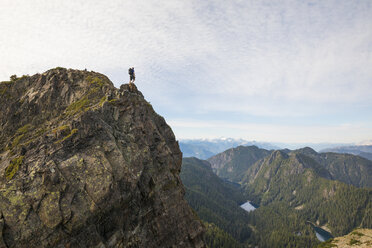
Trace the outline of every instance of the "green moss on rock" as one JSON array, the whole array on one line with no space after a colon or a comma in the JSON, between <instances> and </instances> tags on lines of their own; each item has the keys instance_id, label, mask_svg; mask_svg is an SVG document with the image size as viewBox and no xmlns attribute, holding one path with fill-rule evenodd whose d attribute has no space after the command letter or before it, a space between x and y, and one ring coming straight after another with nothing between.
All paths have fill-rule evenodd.
<instances>
[{"instance_id":1,"label":"green moss on rock","mask_svg":"<svg viewBox=\"0 0 372 248\"><path fill-rule=\"evenodd\" d=\"M88 76L87 79L88 82L93 85L96 86L100 87L100 88L104 86L105 85L105 81L103 79L96 76L97 77Z\"/></svg>"},{"instance_id":2,"label":"green moss on rock","mask_svg":"<svg viewBox=\"0 0 372 248\"><path fill-rule=\"evenodd\" d=\"M2 86L1 84L0 91L0 95L5 95L7 92L8 88L6 86Z\"/></svg>"},{"instance_id":3,"label":"green moss on rock","mask_svg":"<svg viewBox=\"0 0 372 248\"><path fill-rule=\"evenodd\" d=\"M359 241L355 239L351 239L349 243L349 245L357 245L361 244L360 241Z\"/></svg>"},{"instance_id":4,"label":"green moss on rock","mask_svg":"<svg viewBox=\"0 0 372 248\"><path fill-rule=\"evenodd\" d=\"M17 130L18 135L19 134L23 134L27 133L32 126L31 124L27 124Z\"/></svg>"},{"instance_id":5,"label":"green moss on rock","mask_svg":"<svg viewBox=\"0 0 372 248\"><path fill-rule=\"evenodd\" d=\"M95 76L96 77L91 76L87 76L85 80L89 83L90 87L89 86L89 91L79 100L74 102L67 107L65 113L68 116L73 116L77 114L82 113L91 109L96 105L102 106L104 102L108 101L107 97L106 96L102 96L102 87L107 84L106 79L101 77Z\"/></svg>"},{"instance_id":6,"label":"green moss on rock","mask_svg":"<svg viewBox=\"0 0 372 248\"><path fill-rule=\"evenodd\" d=\"M20 156L16 158L15 158L11 161L9 165L6 169L5 172L5 177L9 180L11 180L17 172L19 170L19 166L23 163L24 156Z\"/></svg>"},{"instance_id":7,"label":"green moss on rock","mask_svg":"<svg viewBox=\"0 0 372 248\"><path fill-rule=\"evenodd\" d=\"M17 147L24 136L26 134L23 134L19 135L15 138L14 139L12 143L11 149L13 149Z\"/></svg>"},{"instance_id":8,"label":"green moss on rock","mask_svg":"<svg viewBox=\"0 0 372 248\"><path fill-rule=\"evenodd\" d=\"M70 129L69 125L62 125L64 126L60 126L52 130L53 134L62 133L69 132L70 130Z\"/></svg>"},{"instance_id":9,"label":"green moss on rock","mask_svg":"<svg viewBox=\"0 0 372 248\"><path fill-rule=\"evenodd\" d=\"M364 234L357 231L352 232L353 235L356 235L360 237L365 235Z\"/></svg>"},{"instance_id":10,"label":"green moss on rock","mask_svg":"<svg viewBox=\"0 0 372 248\"><path fill-rule=\"evenodd\" d=\"M81 99L73 103L69 106L68 106L66 110L66 114L69 116L72 116L80 112L85 112L88 107L90 102L87 96L86 96Z\"/></svg>"},{"instance_id":11,"label":"green moss on rock","mask_svg":"<svg viewBox=\"0 0 372 248\"><path fill-rule=\"evenodd\" d=\"M1 83L0 81L0 85L7 86L11 84L13 82L11 81L2 81Z\"/></svg>"},{"instance_id":12,"label":"green moss on rock","mask_svg":"<svg viewBox=\"0 0 372 248\"><path fill-rule=\"evenodd\" d=\"M336 247L338 246L332 243L334 239L330 239L328 240L324 242L323 242L316 247L318 248L327 248Z\"/></svg>"},{"instance_id":13,"label":"green moss on rock","mask_svg":"<svg viewBox=\"0 0 372 248\"><path fill-rule=\"evenodd\" d=\"M55 142L56 144L61 143L72 136L73 135L79 130L77 129L72 129L70 133L62 139L58 141Z\"/></svg>"},{"instance_id":14,"label":"green moss on rock","mask_svg":"<svg viewBox=\"0 0 372 248\"><path fill-rule=\"evenodd\" d=\"M105 96L103 97L102 97L99 103L100 106L103 106L104 102L108 101L107 100L107 97Z\"/></svg>"}]
</instances>

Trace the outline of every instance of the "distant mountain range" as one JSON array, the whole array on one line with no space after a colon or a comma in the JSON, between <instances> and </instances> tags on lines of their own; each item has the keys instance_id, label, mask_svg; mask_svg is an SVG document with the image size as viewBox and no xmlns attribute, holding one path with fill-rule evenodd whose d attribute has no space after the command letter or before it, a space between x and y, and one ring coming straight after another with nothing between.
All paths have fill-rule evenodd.
<instances>
[{"instance_id":1,"label":"distant mountain range","mask_svg":"<svg viewBox=\"0 0 372 248\"><path fill-rule=\"evenodd\" d=\"M269 150L280 149L280 147L267 142L248 141L248 140L241 139L223 138L217 139L184 139L179 141L180 148L183 154L183 157L195 157L201 159L206 159L211 157L230 148L232 148L243 145L244 146L250 146L254 145L260 148Z\"/></svg>"},{"instance_id":2,"label":"distant mountain range","mask_svg":"<svg viewBox=\"0 0 372 248\"><path fill-rule=\"evenodd\" d=\"M356 145L354 146L342 146L333 148L329 148L321 150L321 152L326 152L345 153L352 154L361 156L370 160L372 160L372 145Z\"/></svg>"},{"instance_id":3,"label":"distant mountain range","mask_svg":"<svg viewBox=\"0 0 372 248\"><path fill-rule=\"evenodd\" d=\"M301 163L309 163L314 168L318 168L318 173L323 173L322 176L328 179L337 180L359 187L372 187L372 161L361 157L350 154L326 153L318 153L310 147L306 147L292 151L288 149L278 150L276 151L287 155L296 154ZM236 148L229 149L210 158L208 160L211 164L213 170L219 177L227 179L234 182L241 183L245 172L251 175L251 176L258 172L259 166L255 163L271 154L273 151L259 148L255 146L240 146Z\"/></svg>"},{"instance_id":4,"label":"distant mountain range","mask_svg":"<svg viewBox=\"0 0 372 248\"><path fill-rule=\"evenodd\" d=\"M290 143L268 142L251 141L243 139L223 138L218 138L214 139L181 139L179 142L180 148L183 153L183 157L195 157L201 159L207 159L228 149L233 148L240 146L250 146L254 145L262 149L271 150L275 150L287 148L292 150L307 146L312 148L317 151L321 151L325 149L331 149L337 147L351 146L353 144L329 143ZM363 157L369 156L368 154ZM354 155L360 155L359 153Z\"/></svg>"},{"instance_id":5,"label":"distant mountain range","mask_svg":"<svg viewBox=\"0 0 372 248\"><path fill-rule=\"evenodd\" d=\"M310 147L316 151L319 152L324 149L337 147L344 146L353 145L355 144L347 143L304 143L290 143L276 142L272 142L270 143L274 145L280 147L284 149L285 148L293 150L298 149L305 147Z\"/></svg>"}]
</instances>

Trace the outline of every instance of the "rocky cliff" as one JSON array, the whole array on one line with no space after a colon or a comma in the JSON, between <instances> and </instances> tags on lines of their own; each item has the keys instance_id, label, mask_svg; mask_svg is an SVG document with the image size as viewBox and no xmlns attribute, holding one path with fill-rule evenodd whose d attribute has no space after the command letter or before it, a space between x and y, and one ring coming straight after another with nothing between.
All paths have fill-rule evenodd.
<instances>
[{"instance_id":1,"label":"rocky cliff","mask_svg":"<svg viewBox=\"0 0 372 248\"><path fill-rule=\"evenodd\" d=\"M0 83L0 247L205 247L202 239L203 229L201 223L184 200L184 189L179 177L182 156L172 131L163 118L155 113L152 107L134 85L122 85L120 90L115 88L108 78L101 74L93 72L56 68L40 74L18 78L14 77L9 81Z\"/></svg>"}]
</instances>

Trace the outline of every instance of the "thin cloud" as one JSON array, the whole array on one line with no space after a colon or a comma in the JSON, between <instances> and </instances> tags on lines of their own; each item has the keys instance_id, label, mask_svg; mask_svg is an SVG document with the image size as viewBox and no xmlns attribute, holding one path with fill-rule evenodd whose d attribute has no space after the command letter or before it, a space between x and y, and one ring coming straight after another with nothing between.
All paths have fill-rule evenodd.
<instances>
[{"instance_id":1,"label":"thin cloud","mask_svg":"<svg viewBox=\"0 0 372 248\"><path fill-rule=\"evenodd\" d=\"M139 87L146 97L163 116L173 119L183 114L192 118L203 117L206 113L213 112L215 119L220 112L219 120L225 120L238 113L253 116L265 116L270 119L270 125L276 125L275 117L289 117L288 120L313 117L315 124L327 115L343 122L350 122L345 117L350 115L352 105L359 118L371 123L367 116L372 116L372 101L369 95L372 89L372 3L368 1L301 1L297 0L277 1L198 1L166 0L156 1L142 0L131 2L116 0L109 1L55 0L22 1L18 0L1 0L0 8L0 80L7 80L11 74L33 74L58 66L99 71L108 75L117 86L128 80L127 67L135 65ZM229 136L227 129L222 136ZM295 135L288 130L287 135ZM371 136L371 131L364 136Z\"/></svg>"}]
</instances>

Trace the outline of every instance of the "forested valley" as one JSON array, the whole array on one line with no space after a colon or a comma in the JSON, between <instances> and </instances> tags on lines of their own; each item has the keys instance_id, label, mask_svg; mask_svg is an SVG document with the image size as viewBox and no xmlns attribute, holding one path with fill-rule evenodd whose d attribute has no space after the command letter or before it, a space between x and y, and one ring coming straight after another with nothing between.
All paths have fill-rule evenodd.
<instances>
[{"instance_id":1,"label":"forested valley","mask_svg":"<svg viewBox=\"0 0 372 248\"><path fill-rule=\"evenodd\" d=\"M207 161L191 158L184 158L181 177L186 189L186 200L204 222L207 229L206 242L211 247L313 247L320 244L314 232L313 225L324 228L334 236L343 236L358 227L372 228L372 189L361 185L353 186L357 182L353 176L363 178L362 182L367 182L371 176L369 172L371 163L363 159L344 156L347 160L356 162L347 171L352 171L349 176L344 170L338 172L338 165L346 166L341 156L334 154L318 154L308 149L292 151L270 151L266 157L262 158L253 154L243 154L243 157L257 157L256 161L252 159L245 164L242 158L241 148L238 155L230 154L229 162L224 165L222 160L218 161L225 172L234 170L234 164L230 161L238 161L239 171L245 170L242 175L236 176L237 180L232 182L217 176L214 172L215 168ZM249 200L259 206L256 210L248 212L239 207ZM359 175L355 173L357 165L362 172L367 169L367 174ZM244 149L249 152L263 152L257 149ZM321 163L328 157L327 166ZM335 176L339 176L342 180L337 180ZM351 183L344 183L347 179ZM329 158L334 158L332 162ZM239 175L233 173L229 175Z\"/></svg>"}]
</instances>

